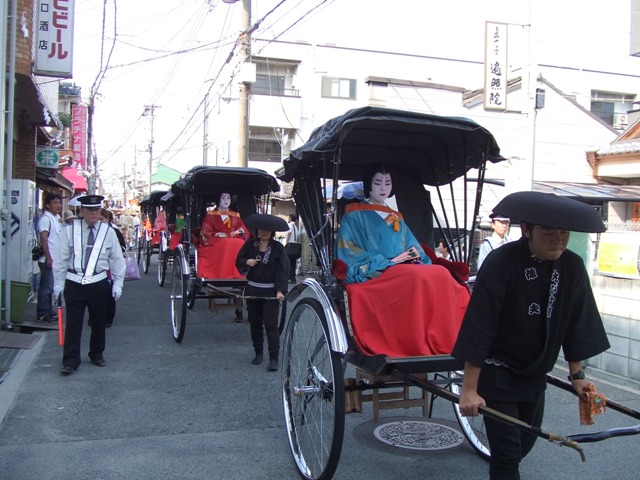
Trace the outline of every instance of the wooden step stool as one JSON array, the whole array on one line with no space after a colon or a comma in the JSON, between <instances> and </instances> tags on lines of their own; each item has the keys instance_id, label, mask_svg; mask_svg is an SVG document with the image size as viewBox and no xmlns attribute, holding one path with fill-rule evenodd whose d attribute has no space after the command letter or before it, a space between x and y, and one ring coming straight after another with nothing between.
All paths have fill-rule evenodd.
<instances>
[{"instance_id":1,"label":"wooden step stool","mask_svg":"<svg viewBox=\"0 0 640 480\"><path fill-rule=\"evenodd\" d=\"M382 393L379 388L373 388L370 393L363 392L362 397L362 402L366 402L371 401L373 409L373 421L378 424L380 410L417 407L421 407L423 417L429 417L429 393L423 389L420 396L416 398L411 398L410 393L410 387L406 385L389 375L374 375L359 368L356 368L356 382L368 384L383 383L397 383L397 386L384 388Z\"/></svg>"}]
</instances>

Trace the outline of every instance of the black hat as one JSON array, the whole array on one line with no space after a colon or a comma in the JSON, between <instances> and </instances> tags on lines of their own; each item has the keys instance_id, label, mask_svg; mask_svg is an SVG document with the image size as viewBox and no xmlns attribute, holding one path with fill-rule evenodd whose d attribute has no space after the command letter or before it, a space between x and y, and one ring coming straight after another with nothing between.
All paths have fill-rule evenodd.
<instances>
[{"instance_id":1,"label":"black hat","mask_svg":"<svg viewBox=\"0 0 640 480\"><path fill-rule=\"evenodd\" d=\"M488 216L494 221L510 222L510 218L508 217L494 212Z\"/></svg>"},{"instance_id":2,"label":"black hat","mask_svg":"<svg viewBox=\"0 0 640 480\"><path fill-rule=\"evenodd\" d=\"M104 197L100 195L84 195L86 196L79 197L78 200L82 208L87 208L91 209L98 208L102 208L102 204Z\"/></svg>"},{"instance_id":3,"label":"black hat","mask_svg":"<svg viewBox=\"0 0 640 480\"><path fill-rule=\"evenodd\" d=\"M289 227L286 221L278 216L267 214L253 214L247 218L245 222L249 228L265 230L274 232L279 231L288 231Z\"/></svg>"},{"instance_id":4,"label":"black hat","mask_svg":"<svg viewBox=\"0 0 640 480\"><path fill-rule=\"evenodd\" d=\"M509 194L495 206L494 211L499 212L503 215L528 223L553 228L572 231L596 233L604 232L606 228L598 211L593 207L579 201L547 193L524 191Z\"/></svg>"}]
</instances>

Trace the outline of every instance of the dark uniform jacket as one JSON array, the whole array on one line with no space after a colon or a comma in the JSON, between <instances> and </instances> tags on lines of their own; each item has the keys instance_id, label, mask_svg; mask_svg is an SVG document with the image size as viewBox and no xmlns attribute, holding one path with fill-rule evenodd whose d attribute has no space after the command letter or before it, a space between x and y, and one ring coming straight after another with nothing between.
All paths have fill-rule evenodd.
<instances>
[{"instance_id":1,"label":"dark uniform jacket","mask_svg":"<svg viewBox=\"0 0 640 480\"><path fill-rule=\"evenodd\" d=\"M507 244L489 254L478 275L457 341L452 352L452 356L483 368L480 381L489 381L498 389L540 391L546 387L546 375L554 366L562 347L566 361L580 361L594 356L609 348L609 343L595 302L586 270L580 257L567 249L557 261L539 261L531 257L527 239L523 237L518 241Z\"/></svg>"},{"instance_id":2,"label":"dark uniform jacket","mask_svg":"<svg viewBox=\"0 0 640 480\"><path fill-rule=\"evenodd\" d=\"M270 240L265 253L259 250L259 239L248 239L241 248L236 258L236 266L241 274L246 275L248 284L245 290L245 295L250 296L254 296L275 297L277 290L287 293L288 289L289 267L290 262L283 245L273 239ZM259 263L251 268L247 266L246 261L251 258L255 259L259 259ZM268 288L267 285L273 285Z\"/></svg>"}]
</instances>

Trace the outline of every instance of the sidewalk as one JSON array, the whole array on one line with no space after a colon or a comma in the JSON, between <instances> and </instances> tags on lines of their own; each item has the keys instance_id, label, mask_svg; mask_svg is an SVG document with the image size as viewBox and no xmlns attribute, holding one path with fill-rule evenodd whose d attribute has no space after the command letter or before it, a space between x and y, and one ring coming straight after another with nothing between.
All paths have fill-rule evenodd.
<instances>
[{"instance_id":1,"label":"sidewalk","mask_svg":"<svg viewBox=\"0 0 640 480\"><path fill-rule=\"evenodd\" d=\"M35 320L36 316L36 304L28 302L26 306L24 318L22 323L14 324L12 330L0 330L0 422L1 424L12 404L19 387L30 368L34 360L38 355L44 343L44 334L50 330L57 329L57 325L46 324Z\"/></svg>"}]
</instances>

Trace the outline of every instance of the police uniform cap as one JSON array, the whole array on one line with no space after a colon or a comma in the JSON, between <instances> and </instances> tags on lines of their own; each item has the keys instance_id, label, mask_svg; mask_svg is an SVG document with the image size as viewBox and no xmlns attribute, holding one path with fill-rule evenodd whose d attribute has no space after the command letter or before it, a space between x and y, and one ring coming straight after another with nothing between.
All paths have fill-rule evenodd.
<instances>
[{"instance_id":1,"label":"police uniform cap","mask_svg":"<svg viewBox=\"0 0 640 480\"><path fill-rule=\"evenodd\" d=\"M104 197L100 195L86 195L79 198L78 197L78 201L82 208L94 209L98 208L102 208L102 204Z\"/></svg>"}]
</instances>

